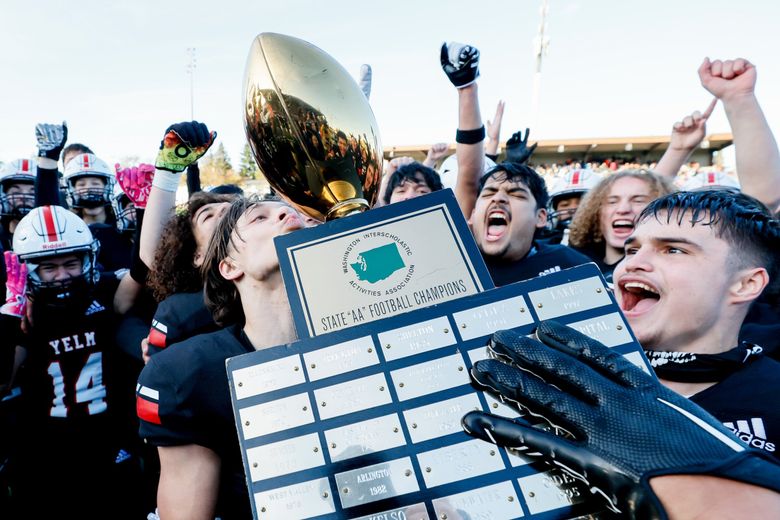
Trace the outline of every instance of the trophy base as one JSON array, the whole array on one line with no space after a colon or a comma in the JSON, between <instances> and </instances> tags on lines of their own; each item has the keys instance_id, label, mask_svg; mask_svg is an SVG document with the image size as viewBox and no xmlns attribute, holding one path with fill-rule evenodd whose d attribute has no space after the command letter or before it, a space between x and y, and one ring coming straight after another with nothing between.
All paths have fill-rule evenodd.
<instances>
[{"instance_id":1,"label":"trophy base","mask_svg":"<svg viewBox=\"0 0 780 520\"><path fill-rule=\"evenodd\" d=\"M361 213L371 208L365 199L355 198L340 202L332 207L328 212L326 216L326 221L342 218L354 214Z\"/></svg>"}]
</instances>

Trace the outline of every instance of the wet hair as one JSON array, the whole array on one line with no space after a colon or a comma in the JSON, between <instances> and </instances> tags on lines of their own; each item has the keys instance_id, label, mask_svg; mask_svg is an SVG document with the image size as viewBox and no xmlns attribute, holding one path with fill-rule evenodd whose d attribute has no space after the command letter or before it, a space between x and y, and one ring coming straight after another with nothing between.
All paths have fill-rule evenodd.
<instances>
[{"instance_id":1,"label":"wet hair","mask_svg":"<svg viewBox=\"0 0 780 520\"><path fill-rule=\"evenodd\" d=\"M192 218L200 208L208 204L233 201L234 196L214 194L206 192L196 192L190 198L188 202L178 207L163 229L159 243L155 252L154 264L155 268L150 271L147 283L155 299L160 301L175 293L200 291L204 285L198 268L193 263L197 249L197 245L193 229Z\"/></svg>"},{"instance_id":2,"label":"wet hair","mask_svg":"<svg viewBox=\"0 0 780 520\"><path fill-rule=\"evenodd\" d=\"M634 178L642 180L648 184L651 199L672 193L676 190L670 180L648 170L625 170L618 173L610 175L604 178L582 198L571 224L569 244L579 248L592 248L596 245L604 245L604 238L601 228L601 210L614 184L619 180L625 178Z\"/></svg>"},{"instance_id":3,"label":"wet hair","mask_svg":"<svg viewBox=\"0 0 780 520\"><path fill-rule=\"evenodd\" d=\"M778 251L780 251L780 222L772 216L771 211L757 199L733 190L697 190L697 191L673 193L652 201L639 215L638 222L652 218L661 223L671 223L710 226L717 237L724 240L729 244L732 263L737 269L756 267L764 267L768 272L770 283L767 290L776 294L778 266Z\"/></svg>"},{"instance_id":4,"label":"wet hair","mask_svg":"<svg viewBox=\"0 0 780 520\"><path fill-rule=\"evenodd\" d=\"M384 204L390 204L390 199L395 188L408 181L416 184L420 182L417 176L418 172L422 177L424 183L430 188L432 192L443 189L440 176L436 171L418 162L412 162L397 169L389 178L386 189L383 195Z\"/></svg>"},{"instance_id":5,"label":"wet hair","mask_svg":"<svg viewBox=\"0 0 780 520\"><path fill-rule=\"evenodd\" d=\"M265 202L255 198L242 198L234 199L230 207L223 216L215 229L208 246L204 261L201 267L201 274L204 281L204 300L215 322L222 327L235 323L242 324L246 321L238 290L233 281L226 280L220 272L220 262L228 257L234 246L234 233L238 221L242 215L252 207Z\"/></svg>"},{"instance_id":6,"label":"wet hair","mask_svg":"<svg viewBox=\"0 0 780 520\"><path fill-rule=\"evenodd\" d=\"M485 185L490 178L494 178L498 182L506 181L515 183L520 181L529 189L535 200L537 209L546 208L549 197L544 180L537 172L525 164L509 162L504 162L498 164L490 169L480 178L479 185L479 194L483 190Z\"/></svg>"}]
</instances>

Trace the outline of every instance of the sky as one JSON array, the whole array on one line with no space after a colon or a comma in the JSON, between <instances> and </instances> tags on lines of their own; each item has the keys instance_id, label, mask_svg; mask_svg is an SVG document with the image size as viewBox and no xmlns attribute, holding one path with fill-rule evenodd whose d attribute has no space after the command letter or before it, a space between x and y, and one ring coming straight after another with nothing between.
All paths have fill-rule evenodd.
<instances>
[{"instance_id":1,"label":"sky","mask_svg":"<svg viewBox=\"0 0 780 520\"><path fill-rule=\"evenodd\" d=\"M385 147L453 141L457 122L457 94L439 66L439 48L444 40L474 44L481 52L480 96L483 119L492 118L498 99L507 101L501 140L530 124L534 62L532 43L539 27L541 0L409 1L201 0L182 2L91 0L2 0L0 40L0 162L35 154L34 126L40 122L68 122L71 142L83 142L108 162L152 161L167 125L190 119L190 81L187 48L195 48L194 117L216 131L236 167L245 141L241 93L245 63L252 40L261 32L278 32L307 40L330 54L357 78L362 63L373 66L372 106ZM780 129L780 28L780 3L771 1L675 0L549 0L546 34L551 42L543 62L538 123L531 130L531 140L595 137L624 137L668 134L673 123L694 110L703 110L711 98L700 86L696 71L703 58L747 58L758 67L757 94L773 130ZM710 119L708 133L730 131L721 106Z\"/></svg>"}]
</instances>

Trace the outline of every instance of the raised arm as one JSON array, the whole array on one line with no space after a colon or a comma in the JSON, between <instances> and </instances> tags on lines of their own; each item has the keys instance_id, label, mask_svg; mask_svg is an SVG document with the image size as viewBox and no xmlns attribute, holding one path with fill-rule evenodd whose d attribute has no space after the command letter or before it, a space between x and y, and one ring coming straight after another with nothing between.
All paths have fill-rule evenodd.
<instances>
[{"instance_id":1,"label":"raised arm","mask_svg":"<svg viewBox=\"0 0 780 520\"><path fill-rule=\"evenodd\" d=\"M458 91L458 129L456 135L456 152L458 164L458 175L455 188L455 194L464 216L468 219L473 211L479 191L479 181L484 169L484 147L485 129L481 121L476 79L479 75L479 51L473 46L453 42L442 45L440 56L442 68Z\"/></svg>"},{"instance_id":2,"label":"raised arm","mask_svg":"<svg viewBox=\"0 0 780 520\"><path fill-rule=\"evenodd\" d=\"M486 130L488 141L485 147L485 154L493 160L496 161L500 152L499 149L499 143L501 127L505 105L504 100L499 100L493 120L488 120L486 126Z\"/></svg>"},{"instance_id":3,"label":"raised arm","mask_svg":"<svg viewBox=\"0 0 780 520\"><path fill-rule=\"evenodd\" d=\"M681 167L686 163L693 152L702 142L706 134L706 122L712 113L719 99L714 98L704 113L697 111L679 121L674 123L669 145L664 154L656 165L655 172L672 180L676 177Z\"/></svg>"},{"instance_id":4,"label":"raised arm","mask_svg":"<svg viewBox=\"0 0 780 520\"><path fill-rule=\"evenodd\" d=\"M50 124L37 124L35 130L38 152L38 168L35 183L35 206L52 205L60 205L58 169L58 163L59 157L67 141L68 131L67 125L64 121L62 125Z\"/></svg>"},{"instance_id":5,"label":"raised arm","mask_svg":"<svg viewBox=\"0 0 780 520\"><path fill-rule=\"evenodd\" d=\"M757 75L755 66L745 59L714 61L705 58L698 72L703 87L722 101L732 131L735 148L737 172L743 192L756 198L765 204L773 211L780 209L780 153L775 139L755 95L755 87Z\"/></svg>"},{"instance_id":6,"label":"raised arm","mask_svg":"<svg viewBox=\"0 0 780 520\"><path fill-rule=\"evenodd\" d=\"M217 132L209 132L205 124L193 121L170 125L164 135L155 164L156 169L146 209L144 226L140 238L140 258L150 269L154 269L154 255L164 227L173 213L177 188L183 171L201 157L213 143Z\"/></svg>"}]
</instances>

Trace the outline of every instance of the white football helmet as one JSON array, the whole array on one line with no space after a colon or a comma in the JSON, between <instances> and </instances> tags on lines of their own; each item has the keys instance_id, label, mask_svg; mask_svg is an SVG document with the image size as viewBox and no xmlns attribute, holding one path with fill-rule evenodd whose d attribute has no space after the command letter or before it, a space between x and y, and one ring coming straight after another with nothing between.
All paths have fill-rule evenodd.
<instances>
[{"instance_id":1,"label":"white football helmet","mask_svg":"<svg viewBox=\"0 0 780 520\"><path fill-rule=\"evenodd\" d=\"M566 209L559 211L554 210L557 204L561 199L571 196L577 195L582 196L597 185L601 181L601 177L597 173L590 169L576 169L568 172L554 181L549 191L548 212L548 224L552 229L568 227L574 215L575 209Z\"/></svg>"},{"instance_id":2,"label":"white football helmet","mask_svg":"<svg viewBox=\"0 0 780 520\"><path fill-rule=\"evenodd\" d=\"M444 160L438 170L442 184L444 188L450 188L454 190L456 184L458 172L457 154L452 154ZM484 166L482 174L485 173L496 165L495 161L486 156L484 159Z\"/></svg>"},{"instance_id":3,"label":"white football helmet","mask_svg":"<svg viewBox=\"0 0 780 520\"><path fill-rule=\"evenodd\" d=\"M738 181L724 172L720 171L699 171L682 184L682 191L693 191L709 189L729 189L739 191L741 186Z\"/></svg>"},{"instance_id":4,"label":"white football helmet","mask_svg":"<svg viewBox=\"0 0 780 520\"><path fill-rule=\"evenodd\" d=\"M37 167L34 161L29 159L17 159L4 165L0 172L0 214L5 217L21 218L29 212L35 205L35 198L34 191L31 193L9 193L10 188L14 185L19 184L25 184L34 185L37 173Z\"/></svg>"},{"instance_id":5,"label":"white football helmet","mask_svg":"<svg viewBox=\"0 0 780 520\"><path fill-rule=\"evenodd\" d=\"M73 157L66 165L63 177L67 191L69 204L75 208L92 208L110 205L113 191L116 180L114 170L104 161L91 153L84 153ZM86 177L94 177L102 180L105 184L100 187L76 188L76 181Z\"/></svg>"},{"instance_id":6,"label":"white football helmet","mask_svg":"<svg viewBox=\"0 0 780 520\"><path fill-rule=\"evenodd\" d=\"M114 185L111 201L114 214L116 217L116 223L117 229L121 232L133 233L136 228L136 213L134 204L122 189L118 182Z\"/></svg>"},{"instance_id":7,"label":"white football helmet","mask_svg":"<svg viewBox=\"0 0 780 520\"><path fill-rule=\"evenodd\" d=\"M72 212L60 206L41 206L35 208L19 221L13 236L13 250L28 267L27 287L37 299L42 300L44 304L67 305L77 296L90 288L98 281L99 277L96 261L99 245L85 222ZM81 275L64 280L46 282L41 279L38 269L41 260L71 254L82 255L82 264Z\"/></svg>"}]
</instances>

